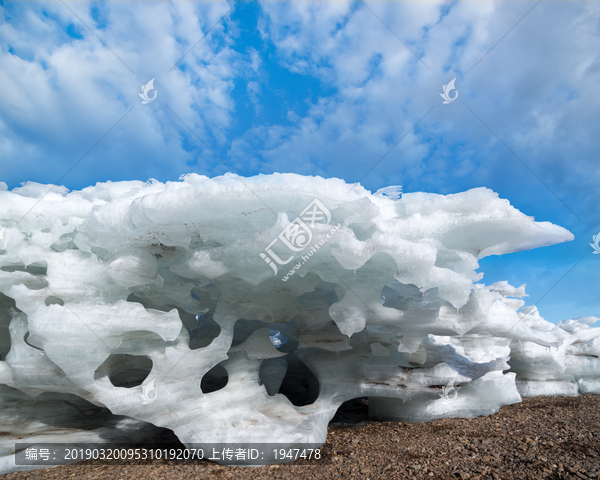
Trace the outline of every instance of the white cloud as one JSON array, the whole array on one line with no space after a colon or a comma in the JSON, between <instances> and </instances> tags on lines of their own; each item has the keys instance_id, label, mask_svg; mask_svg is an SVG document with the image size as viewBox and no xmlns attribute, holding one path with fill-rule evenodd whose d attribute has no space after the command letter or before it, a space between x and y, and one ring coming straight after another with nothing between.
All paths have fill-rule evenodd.
<instances>
[{"instance_id":1,"label":"white cloud","mask_svg":"<svg viewBox=\"0 0 600 480\"><path fill-rule=\"evenodd\" d=\"M68 4L76 15L60 3L41 6L12 5L10 15L3 9L4 25L0 38L2 44L0 78L3 88L0 104L5 180L15 181L25 162L35 174L45 172L41 181L56 181L132 107L136 107L110 135L119 138L121 145L100 144L97 154L105 147L115 158L103 158L104 178L154 170L176 178L187 169L185 162L196 162L184 149L185 136L190 134L168 110L161 112L155 107L167 104L202 138L213 138L221 144L226 142L226 130L231 125L235 104L231 97L233 79L248 67L223 38L223 25L217 25L209 37L199 42L184 59L185 72L177 68L164 75L231 7L227 4L104 4L99 7L105 24L103 28L93 19L91 6L87 4ZM156 77L157 102L142 106L138 95L141 85ZM144 151L153 159L162 156L162 164L152 166L143 160ZM70 23L83 38L70 38L65 32ZM91 27L109 48L83 25L82 21ZM122 158L128 158L130 165L125 165ZM219 162L213 157L209 163Z\"/></svg>"},{"instance_id":2,"label":"white cloud","mask_svg":"<svg viewBox=\"0 0 600 480\"><path fill-rule=\"evenodd\" d=\"M292 71L301 72L337 89L335 96L313 103L305 117L281 133L281 125L272 125L280 144L260 150L267 170L296 171L310 165L315 173L326 172L352 179L381 156L432 106L437 106L425 122L429 134L418 138L409 134L390 158L378 167L387 179L390 170L399 175L430 176L430 187L438 188L449 179L443 175L433 175L426 165L419 165L436 141L442 142L449 158L457 154L448 148L453 141L463 140L474 156L485 154L499 143L463 105L468 104L514 149L518 149L538 172L557 182L565 176L564 158L576 162L584 172L592 167L590 155L574 158L568 153L573 146L564 135L583 140L582 146L593 144L598 131L592 119L599 107L594 76L600 56L600 43L596 27L600 11L597 5L539 5L523 18L533 4L462 3L448 7L437 4L391 4L373 3L368 5L436 74L431 73L367 8L350 4L262 3L265 19L261 23L264 31L275 44L283 65ZM454 117L442 110L439 94L441 86L456 76L460 99L454 106ZM461 177L476 168L494 170L473 157L437 172ZM504 146L493 162L505 160L512 155ZM573 175L569 181L575 195L580 179ZM466 72L493 47L492 51L465 77ZM578 99L567 100L567 91L577 92ZM537 154L546 148L554 159Z\"/></svg>"}]
</instances>

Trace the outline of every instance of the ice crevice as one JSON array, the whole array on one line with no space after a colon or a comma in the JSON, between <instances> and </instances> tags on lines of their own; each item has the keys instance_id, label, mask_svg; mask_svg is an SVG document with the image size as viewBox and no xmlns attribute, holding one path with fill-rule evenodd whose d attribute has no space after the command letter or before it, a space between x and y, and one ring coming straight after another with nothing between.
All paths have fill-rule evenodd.
<instances>
[{"instance_id":1,"label":"ice crevice","mask_svg":"<svg viewBox=\"0 0 600 480\"><path fill-rule=\"evenodd\" d=\"M524 396L600 393L600 328L593 326L599 318L568 319L556 325L545 320L535 306L526 306L525 285L514 287L504 281L486 285L478 264L479 259L571 241L574 236L564 228L526 216L489 189L479 188L456 194L397 193L397 187L374 194L340 180L285 174L261 175L241 181L231 174L212 179L190 173L176 182L106 182L76 192L30 182L10 191L0 185L0 399L6 433L0 441L0 473L20 469L14 463L14 439L60 438L64 441L111 441L155 435L158 428L170 429L182 443L237 442L325 443L329 421L343 401L368 396L371 417L410 421L488 415Z\"/></svg>"}]
</instances>

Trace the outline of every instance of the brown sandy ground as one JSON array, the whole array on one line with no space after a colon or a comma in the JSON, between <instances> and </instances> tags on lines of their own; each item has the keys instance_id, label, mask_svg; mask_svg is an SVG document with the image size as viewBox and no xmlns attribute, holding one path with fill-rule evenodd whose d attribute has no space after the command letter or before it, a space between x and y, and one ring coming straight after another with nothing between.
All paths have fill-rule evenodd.
<instances>
[{"instance_id":1,"label":"brown sandy ground","mask_svg":"<svg viewBox=\"0 0 600 480\"><path fill-rule=\"evenodd\" d=\"M542 397L525 399L522 403L503 407L494 415L472 419L447 419L411 424L372 421L368 419L366 402L352 401L342 406L330 425L328 437L321 460L310 460L307 465L291 464L250 468L221 466L205 460L184 462L158 461L151 465L92 465L86 462L0 476L6 479L75 479L79 480L180 479L290 479L297 480L323 478L400 479L527 479L600 478L600 395L585 395L578 397Z\"/></svg>"}]
</instances>

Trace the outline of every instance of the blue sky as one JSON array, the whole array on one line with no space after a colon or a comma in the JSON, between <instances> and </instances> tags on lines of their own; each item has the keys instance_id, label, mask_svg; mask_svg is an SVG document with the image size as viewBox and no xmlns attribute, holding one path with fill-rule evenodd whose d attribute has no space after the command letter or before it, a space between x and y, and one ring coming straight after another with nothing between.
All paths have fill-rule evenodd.
<instances>
[{"instance_id":1,"label":"blue sky","mask_svg":"<svg viewBox=\"0 0 600 480\"><path fill-rule=\"evenodd\" d=\"M402 185L404 192L425 191L446 194L483 186L494 190L525 214L563 226L575 235L574 242L480 261L486 284L505 279L515 286L527 283L528 303L537 305L543 317L555 321L587 315L600 316L599 258L588 244L600 229L600 81L600 6L596 3L541 3L285 2L271 2L31 3L0 2L0 177L11 189L26 181L60 184L74 190L106 180L175 180L189 171L215 177L231 170L240 175L285 172L343 178L374 191L387 185ZM442 104L442 87L454 78L459 97L453 103ZM141 105L141 86L153 78L157 99Z\"/></svg>"}]
</instances>

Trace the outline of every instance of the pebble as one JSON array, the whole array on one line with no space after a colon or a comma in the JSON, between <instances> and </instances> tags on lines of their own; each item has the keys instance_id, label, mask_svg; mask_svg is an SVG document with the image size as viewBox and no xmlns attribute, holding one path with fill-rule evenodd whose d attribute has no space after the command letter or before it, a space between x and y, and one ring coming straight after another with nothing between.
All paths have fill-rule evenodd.
<instances>
[{"instance_id":1,"label":"pebble","mask_svg":"<svg viewBox=\"0 0 600 480\"><path fill-rule=\"evenodd\" d=\"M278 480L349 479L430 479L477 480L600 479L600 463L598 459L600 428L600 395L583 395L578 397L547 397L525 398L522 403L503 407L493 415L471 419L450 418L421 423L372 422L368 418L368 404L347 411L343 405L336 416L344 421L336 423L336 418L330 423L328 441L322 448L321 460L301 460L288 464L250 468L220 466L205 460L200 461L118 465L112 464L77 464L8 474L0 478L20 480L62 480L69 477L84 480L126 480L159 478L166 480L217 480L224 479L247 480L274 479Z\"/></svg>"}]
</instances>

